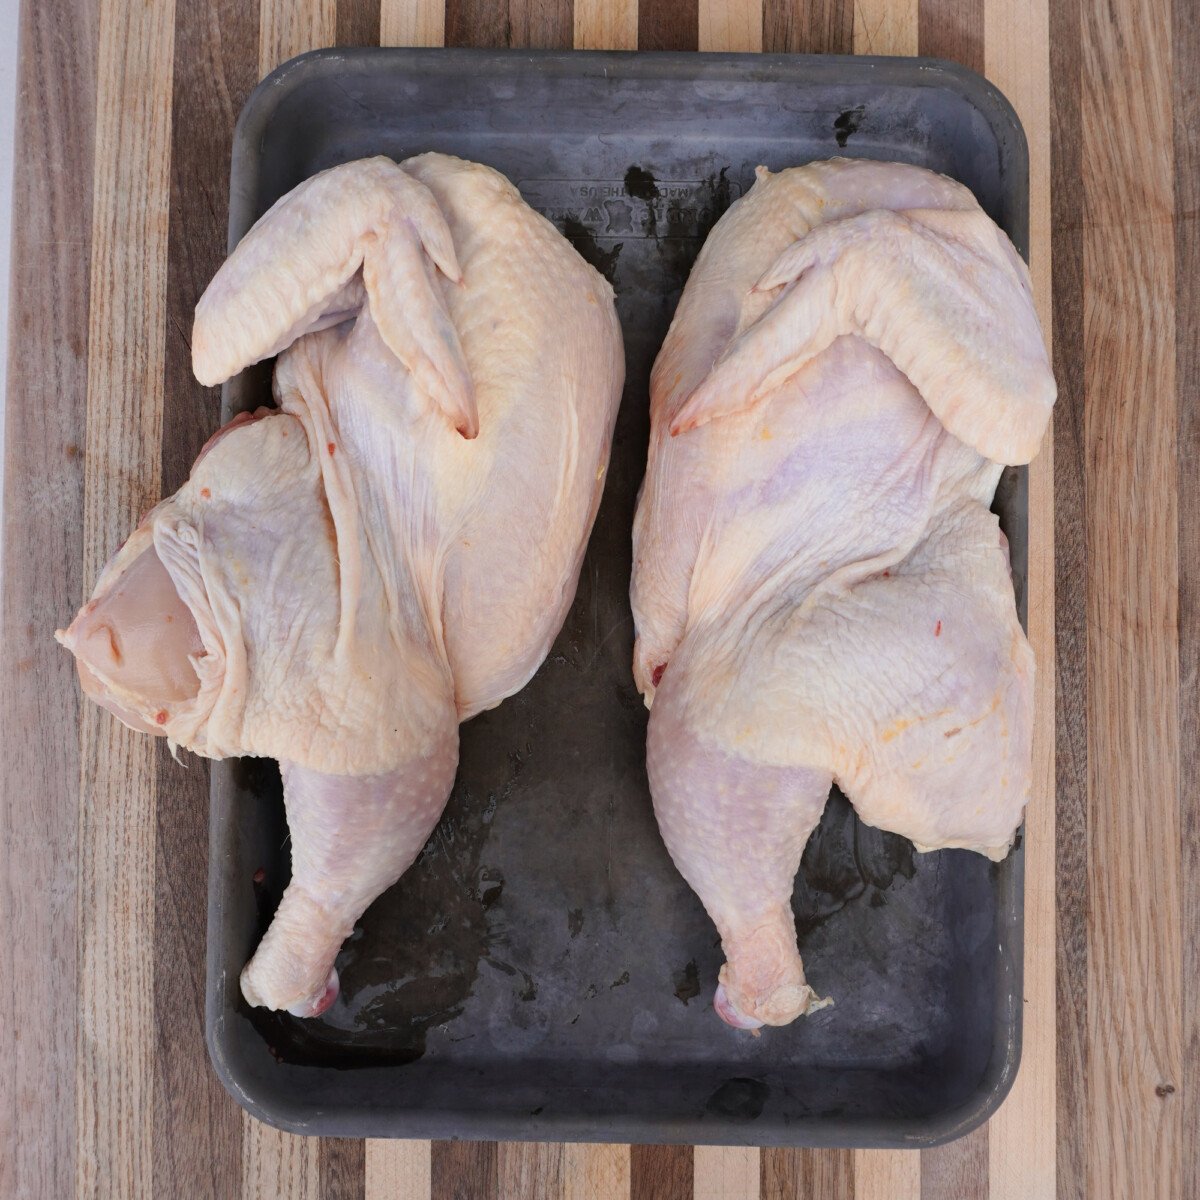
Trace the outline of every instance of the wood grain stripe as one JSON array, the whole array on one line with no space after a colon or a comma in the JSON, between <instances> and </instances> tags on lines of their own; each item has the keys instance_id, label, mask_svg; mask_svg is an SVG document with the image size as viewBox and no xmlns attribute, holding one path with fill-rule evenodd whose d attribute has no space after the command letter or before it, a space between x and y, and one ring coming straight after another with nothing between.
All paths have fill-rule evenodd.
<instances>
[{"instance_id":1,"label":"wood grain stripe","mask_svg":"<svg viewBox=\"0 0 1200 1200\"><path fill-rule=\"evenodd\" d=\"M694 1188L694 1155L692 1146L633 1145L630 1149L630 1200L693 1200Z\"/></svg>"},{"instance_id":2,"label":"wood grain stripe","mask_svg":"<svg viewBox=\"0 0 1200 1200\"><path fill-rule=\"evenodd\" d=\"M628 1200L631 1190L631 1171L630 1146L621 1144L568 1144L563 1147L563 1200Z\"/></svg>"},{"instance_id":3,"label":"wood grain stripe","mask_svg":"<svg viewBox=\"0 0 1200 1200\"><path fill-rule=\"evenodd\" d=\"M670 50L691 51L699 48L699 35L698 26L700 10L706 6L702 0L661 0L639 0L637 8L638 30L637 48L642 50L665 51Z\"/></svg>"},{"instance_id":4,"label":"wood grain stripe","mask_svg":"<svg viewBox=\"0 0 1200 1200\"><path fill-rule=\"evenodd\" d=\"M336 0L262 0L259 11L259 72L263 77L280 64L297 55L309 50L334 44L337 32Z\"/></svg>"},{"instance_id":5,"label":"wood grain stripe","mask_svg":"<svg viewBox=\"0 0 1200 1200\"><path fill-rule=\"evenodd\" d=\"M956 62L982 73L984 68L984 0L919 0L919 53L924 56L941 58Z\"/></svg>"},{"instance_id":6,"label":"wood grain stripe","mask_svg":"<svg viewBox=\"0 0 1200 1200\"><path fill-rule=\"evenodd\" d=\"M755 1148L698 1146L694 1148L693 1165L693 1191L695 1200L759 1200L761 1164L760 1151Z\"/></svg>"},{"instance_id":7,"label":"wood grain stripe","mask_svg":"<svg viewBox=\"0 0 1200 1200\"><path fill-rule=\"evenodd\" d=\"M909 56L917 54L919 31L918 0L855 0L853 25L853 52L858 55L864 54Z\"/></svg>"},{"instance_id":8,"label":"wood grain stripe","mask_svg":"<svg viewBox=\"0 0 1200 1200\"><path fill-rule=\"evenodd\" d=\"M1179 840L1179 736L1178 697L1178 551L1174 312L1175 293L1174 192L1171 97L1170 8L1166 1L1108 0L1085 5L1083 110L1086 445L1090 493L1105 501L1088 509L1089 626L1095 633L1088 661L1089 705L1105 718L1092 722L1088 777L1091 887L1088 1040L1088 1192L1094 1196L1179 1197L1181 1177L1180 1107L1175 1098L1181 1083L1181 899L1178 852Z\"/></svg>"},{"instance_id":9,"label":"wood grain stripe","mask_svg":"<svg viewBox=\"0 0 1200 1200\"><path fill-rule=\"evenodd\" d=\"M241 1114L210 1068L205 1050L204 993L207 906L207 861L209 773L207 761L191 754L176 762L160 741L155 758L157 803L154 910L154 1014L157 1033L154 1105L154 1194L223 1199L237 1194L241 1173ZM190 331L195 303L223 259L233 125L257 77L257 11L231 0L194 0L176 7L172 112L171 189L167 261L166 326L161 454L162 493L171 494L184 482L201 447L219 423L219 390L201 388L190 371Z\"/></svg>"},{"instance_id":10,"label":"wood grain stripe","mask_svg":"<svg viewBox=\"0 0 1200 1200\"><path fill-rule=\"evenodd\" d=\"M322 1138L319 1142L318 1158L319 1195L322 1200L364 1200L366 1192L366 1176L365 1143L362 1139L346 1138Z\"/></svg>"},{"instance_id":11,"label":"wood grain stripe","mask_svg":"<svg viewBox=\"0 0 1200 1200\"><path fill-rule=\"evenodd\" d=\"M101 0L98 51L84 490L84 581L86 590L145 510L158 499L162 409L174 9L171 1L151 6L120 0ZM75 1183L77 1195L148 1195L153 1185L153 1124L124 1119L125 1113L150 1113L153 1099L154 1047L145 1034L154 1021L153 952L155 849L155 751L153 745L89 703L82 712L79 812L79 1013L76 1088L79 1146ZM128 471L129 463L145 465L145 470Z\"/></svg>"},{"instance_id":12,"label":"wood grain stripe","mask_svg":"<svg viewBox=\"0 0 1200 1200\"><path fill-rule=\"evenodd\" d=\"M434 1200L509 1200L499 1191L499 1156L497 1143L489 1142L435 1142L431 1144L431 1194Z\"/></svg>"},{"instance_id":13,"label":"wood grain stripe","mask_svg":"<svg viewBox=\"0 0 1200 1200\"><path fill-rule=\"evenodd\" d=\"M1057 1105L1055 1114L1057 1195L1065 1200L1087 1200L1086 1082L1089 1072L1087 1034L1089 1016L1088 977L1089 842L1088 825L1088 667L1087 584L1089 569L1086 530L1088 507L1087 452L1085 445L1083 223L1081 100L1083 96L1080 0L1055 0L1050 11L1051 125L1058 135L1051 139L1052 250L1054 271L1052 341L1058 396L1054 416L1055 495L1056 855L1056 1010Z\"/></svg>"},{"instance_id":14,"label":"wood grain stripe","mask_svg":"<svg viewBox=\"0 0 1200 1200\"><path fill-rule=\"evenodd\" d=\"M1038 666L1035 688L1033 787L1025 823L1024 1001L1022 1063L1011 1094L989 1125L989 1200L1053 1200L1056 1185L1054 1121L1056 1099L1054 946L1055 942L1054 679L1054 450L1052 437L1047 437L1029 475L1029 513L1028 632ZM1030 166L1030 259L1035 304L1046 333L1051 329L1049 20L1047 0L988 0L985 12L985 62L988 78L1004 91L1017 110L1026 131ZM1042 64L1030 72L1030 61Z\"/></svg>"},{"instance_id":15,"label":"wood grain stripe","mask_svg":"<svg viewBox=\"0 0 1200 1200\"><path fill-rule=\"evenodd\" d=\"M242 1193L244 1200L321 1200L318 1164L319 1139L287 1135L247 1117L243 1125L243 1166Z\"/></svg>"},{"instance_id":16,"label":"wood grain stripe","mask_svg":"<svg viewBox=\"0 0 1200 1200\"><path fill-rule=\"evenodd\" d=\"M632 50L638 48L639 21L638 0L574 0L573 25L574 48L585 50Z\"/></svg>"},{"instance_id":17,"label":"wood grain stripe","mask_svg":"<svg viewBox=\"0 0 1200 1200\"><path fill-rule=\"evenodd\" d=\"M764 19L763 0L698 0L698 48L703 51L731 51L756 53L764 50L763 37Z\"/></svg>"},{"instance_id":18,"label":"wood grain stripe","mask_svg":"<svg viewBox=\"0 0 1200 1200\"><path fill-rule=\"evenodd\" d=\"M444 0L380 0L380 44L386 46L441 46L446 40L446 5Z\"/></svg>"},{"instance_id":19,"label":"wood grain stripe","mask_svg":"<svg viewBox=\"0 0 1200 1200\"><path fill-rule=\"evenodd\" d=\"M989 1158L988 1127L984 1125L966 1136L943 1146L921 1152L921 1200L989 1200Z\"/></svg>"},{"instance_id":20,"label":"wood grain stripe","mask_svg":"<svg viewBox=\"0 0 1200 1200\"><path fill-rule=\"evenodd\" d=\"M1182 1078L1189 1082L1176 1090L1174 1102L1180 1106L1181 1145L1193 1149L1184 1155L1180 1194L1200 1197L1200 1093L1200 1003L1195 984L1200 978L1200 479L1196 476L1200 457L1200 319L1200 232L1193 214L1175 225L1176 390L1178 399L1178 462L1176 483L1179 499L1179 669L1180 755L1179 791L1183 904L1183 981ZM1200 31L1193 3L1176 0L1173 9L1172 52L1176 215L1200 212Z\"/></svg>"},{"instance_id":21,"label":"wood grain stripe","mask_svg":"<svg viewBox=\"0 0 1200 1200\"><path fill-rule=\"evenodd\" d=\"M560 1197L563 1190L563 1145L554 1143L518 1143L499 1143L497 1154L497 1176L500 1197L533 1196Z\"/></svg>"},{"instance_id":22,"label":"wood grain stripe","mask_svg":"<svg viewBox=\"0 0 1200 1200\"><path fill-rule=\"evenodd\" d=\"M431 1200L431 1144L427 1141L367 1140L365 1156L365 1188L366 1200Z\"/></svg>"},{"instance_id":23,"label":"wood grain stripe","mask_svg":"<svg viewBox=\"0 0 1200 1200\"><path fill-rule=\"evenodd\" d=\"M769 53L815 53L848 54L853 52L853 24L854 0L764 0L762 49Z\"/></svg>"},{"instance_id":24,"label":"wood grain stripe","mask_svg":"<svg viewBox=\"0 0 1200 1200\"><path fill-rule=\"evenodd\" d=\"M854 1200L919 1200L921 1192L921 1154L915 1151L858 1150L854 1152Z\"/></svg>"},{"instance_id":25,"label":"wood grain stripe","mask_svg":"<svg viewBox=\"0 0 1200 1200\"><path fill-rule=\"evenodd\" d=\"M451 46L554 48L571 48L574 31L573 7L570 0L447 0L445 19L445 44Z\"/></svg>"},{"instance_id":26,"label":"wood grain stripe","mask_svg":"<svg viewBox=\"0 0 1200 1200\"><path fill-rule=\"evenodd\" d=\"M66 623L83 598L83 492L89 290L98 4L68 0L28 0L22 5L12 208L11 303L7 382L2 546L4 554L0 644L0 917L0 1074L6 1082L0 1102L0 1195L57 1198L72 1195L76 1170L75 1047L77 983L76 912L80 701L72 662L50 637L56 622Z\"/></svg>"},{"instance_id":27,"label":"wood grain stripe","mask_svg":"<svg viewBox=\"0 0 1200 1200\"><path fill-rule=\"evenodd\" d=\"M853 1155L850 1150L777 1149L762 1151L761 1200L806 1200L810 1197L819 1197L823 1200L854 1200L855 1194Z\"/></svg>"},{"instance_id":28,"label":"wood grain stripe","mask_svg":"<svg viewBox=\"0 0 1200 1200\"><path fill-rule=\"evenodd\" d=\"M335 38L337 46L377 46L381 44L381 0L336 0ZM419 7L411 6L416 13L420 11ZM411 7L405 4L406 11Z\"/></svg>"}]
</instances>

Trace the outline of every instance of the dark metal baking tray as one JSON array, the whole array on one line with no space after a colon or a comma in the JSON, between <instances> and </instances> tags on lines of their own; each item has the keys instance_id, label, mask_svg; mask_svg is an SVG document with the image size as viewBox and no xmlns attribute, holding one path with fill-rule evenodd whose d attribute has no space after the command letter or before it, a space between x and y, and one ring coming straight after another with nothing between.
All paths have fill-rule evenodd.
<instances>
[{"instance_id":1,"label":"dark metal baking tray","mask_svg":"<svg viewBox=\"0 0 1200 1200\"><path fill-rule=\"evenodd\" d=\"M645 710L631 680L630 527L646 453L648 372L702 238L725 207L750 187L757 163L777 169L838 154L916 162L962 180L1025 253L1027 230L1027 147L1013 109L987 81L955 65L918 59L669 54L361 50L317 52L286 63L257 88L242 115L234 142L230 244L278 197L314 171L368 154L402 158L432 148L488 163L503 172L615 283L629 366L607 487L572 610L545 664L524 691L462 727L460 772L447 811L416 866L368 911L338 958L342 996L318 1022L247 1009L237 980L288 879L289 860L278 775L273 762L232 761L213 765L207 1015L209 1052L222 1082L254 1116L292 1131L336 1135L920 1147L960 1136L995 1110L1011 1084L1019 1060L1022 958L1022 851L998 865L961 850L916 856L905 840L862 826L836 794L806 853L793 900L809 980L836 1005L757 1039L723 1025L710 1006L721 955L713 925L669 861L655 826L644 770ZM1025 473L1008 471L997 498L1024 620L1026 513ZM260 368L226 385L226 416L266 399L268 374Z\"/></svg>"}]
</instances>

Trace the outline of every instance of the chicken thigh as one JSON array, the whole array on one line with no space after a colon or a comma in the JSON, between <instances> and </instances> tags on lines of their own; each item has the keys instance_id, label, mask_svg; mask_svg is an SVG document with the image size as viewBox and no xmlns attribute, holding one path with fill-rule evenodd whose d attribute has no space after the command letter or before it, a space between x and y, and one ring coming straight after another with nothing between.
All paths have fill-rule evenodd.
<instances>
[{"instance_id":1,"label":"chicken thigh","mask_svg":"<svg viewBox=\"0 0 1200 1200\"><path fill-rule=\"evenodd\" d=\"M192 349L196 377L212 385L275 353L275 408L235 419L207 445L183 488L153 509L102 573L91 599L59 640L76 654L83 688L128 724L209 757L266 756L280 760L291 839L292 878L273 923L241 978L247 1001L307 1016L321 1013L338 994L334 956L364 909L412 863L442 812L457 768L458 723L520 689L539 666L566 615L601 492L625 366L611 288L500 174L482 166L429 153L399 165L380 157L333 168L302 183L260 219L219 271L197 307Z\"/></svg>"},{"instance_id":2,"label":"chicken thigh","mask_svg":"<svg viewBox=\"0 0 1200 1200\"><path fill-rule=\"evenodd\" d=\"M656 814L670 854L717 924L726 956L714 1006L735 1027L787 1024L817 1003L798 954L790 896L802 852L836 781L866 823L910 837L919 850L964 846L998 860L1008 852L1030 790L1033 658L1017 618L1004 538L989 507L1003 464L1026 463L1036 452L1056 394L1023 262L966 189L930 172L903 165L835 160L773 174L760 167L756 186L717 223L696 263L652 375L650 455L635 524L632 599L637 629L634 674L650 711L647 762Z\"/></svg>"}]
</instances>

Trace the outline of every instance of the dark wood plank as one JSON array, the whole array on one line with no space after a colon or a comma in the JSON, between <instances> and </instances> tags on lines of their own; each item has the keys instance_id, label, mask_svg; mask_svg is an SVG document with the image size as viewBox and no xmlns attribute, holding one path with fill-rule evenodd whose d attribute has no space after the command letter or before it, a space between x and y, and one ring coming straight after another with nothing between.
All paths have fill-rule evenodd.
<instances>
[{"instance_id":1,"label":"dark wood plank","mask_svg":"<svg viewBox=\"0 0 1200 1200\"><path fill-rule=\"evenodd\" d=\"M1179 662L1181 855L1183 895L1183 1075L1186 1085L1170 1080L1176 1091L1161 1098L1182 1107L1182 1146L1193 1148L1184 1154L1182 1195L1200 1196L1200 1060L1200 1000L1194 983L1200 979L1200 472L1200 233L1195 216L1200 210L1200 26L1194 0L1175 0L1172 36L1176 238L1176 382L1178 413L1179 581Z\"/></svg>"},{"instance_id":2,"label":"dark wood plank","mask_svg":"<svg viewBox=\"0 0 1200 1200\"><path fill-rule=\"evenodd\" d=\"M431 1200L510 1200L499 1196L499 1161L497 1144L493 1142L435 1142L431 1146Z\"/></svg>"},{"instance_id":3,"label":"dark wood plank","mask_svg":"<svg viewBox=\"0 0 1200 1200\"><path fill-rule=\"evenodd\" d=\"M54 627L68 622L83 598L83 489L98 5L90 0L27 0L22 4L12 214L11 300L3 509L4 591L0 601L0 925L0 1076L0 1195L56 1198L76 1193L75 1050L77 1026L77 830L80 775L79 694L70 657L51 640Z\"/></svg>"},{"instance_id":4,"label":"dark wood plank","mask_svg":"<svg viewBox=\"0 0 1200 1200\"><path fill-rule=\"evenodd\" d=\"M320 1200L364 1200L366 1186L365 1142L361 1139L342 1138L321 1138L318 1149L319 1163Z\"/></svg>"},{"instance_id":5,"label":"dark wood plank","mask_svg":"<svg viewBox=\"0 0 1200 1200\"><path fill-rule=\"evenodd\" d=\"M1088 799L1089 945L1088 1055L1085 1093L1088 1195L1168 1200L1183 1194L1180 1107L1183 991L1195 982L1183 979L1179 784L1179 532L1175 331L1176 270L1170 0L1108 0L1081 5L1084 75L1081 104L1085 296L1084 353L1088 566Z\"/></svg>"},{"instance_id":6,"label":"dark wood plank","mask_svg":"<svg viewBox=\"0 0 1200 1200\"><path fill-rule=\"evenodd\" d=\"M691 1146L629 1146L629 1200L691 1200L694 1190L693 1159Z\"/></svg>"},{"instance_id":7,"label":"dark wood plank","mask_svg":"<svg viewBox=\"0 0 1200 1200\"><path fill-rule=\"evenodd\" d=\"M639 0L638 13L638 49L643 50L680 51L695 51L698 47L698 21L699 5L697 0Z\"/></svg>"},{"instance_id":8,"label":"dark wood plank","mask_svg":"<svg viewBox=\"0 0 1200 1200\"><path fill-rule=\"evenodd\" d=\"M336 25L336 42L338 46L378 46L380 42L381 10L381 0L337 0Z\"/></svg>"},{"instance_id":9,"label":"dark wood plank","mask_svg":"<svg viewBox=\"0 0 1200 1200\"><path fill-rule=\"evenodd\" d=\"M761 1152L760 1183L760 1200L854 1200L854 1181L853 1152L843 1150L825 1150L766 1148Z\"/></svg>"},{"instance_id":10,"label":"dark wood plank","mask_svg":"<svg viewBox=\"0 0 1200 1200\"><path fill-rule=\"evenodd\" d=\"M763 0L763 51L767 53L815 53L850 54L853 50L853 0Z\"/></svg>"},{"instance_id":11,"label":"dark wood plank","mask_svg":"<svg viewBox=\"0 0 1200 1200\"><path fill-rule=\"evenodd\" d=\"M187 754L178 764L158 745L154 953L156 1048L154 1170L157 1193L219 1198L239 1193L242 1173L242 1113L214 1076L205 1052L204 1001L207 895L208 761ZM203 389L191 375L190 334L194 305L224 257L233 123L257 78L258 15L255 7L228 0L194 0L176 7L172 127L171 193L167 275L167 339L165 347L162 476L164 495L183 484L202 445L219 424L219 389Z\"/></svg>"},{"instance_id":12,"label":"dark wood plank","mask_svg":"<svg viewBox=\"0 0 1200 1200\"><path fill-rule=\"evenodd\" d=\"M1050 41L1051 57L1052 168L1053 358L1059 394L1054 414L1055 517L1056 769L1056 1017L1057 1067L1056 1166L1058 1195L1065 1200L1087 1200L1086 1108L1088 993L1088 711L1087 542L1080 532L1085 529L1088 500L1084 422L1084 342L1083 199L1081 177L1081 30L1078 0L1057 0L1051 11Z\"/></svg>"},{"instance_id":13,"label":"dark wood plank","mask_svg":"<svg viewBox=\"0 0 1200 1200\"><path fill-rule=\"evenodd\" d=\"M984 0L920 0L918 17L919 25L918 36L920 55L946 59L959 63L981 73L984 69Z\"/></svg>"},{"instance_id":14,"label":"dark wood plank","mask_svg":"<svg viewBox=\"0 0 1200 1200\"><path fill-rule=\"evenodd\" d=\"M546 48L571 48L573 38L573 0L446 0L445 45L452 46Z\"/></svg>"},{"instance_id":15,"label":"dark wood plank","mask_svg":"<svg viewBox=\"0 0 1200 1200\"><path fill-rule=\"evenodd\" d=\"M694 1192L694 1159L692 1146L633 1145L631 1149L630 1172L630 1200L692 1200Z\"/></svg>"},{"instance_id":16,"label":"dark wood plank","mask_svg":"<svg viewBox=\"0 0 1200 1200\"><path fill-rule=\"evenodd\" d=\"M987 1129L985 1124L966 1136L946 1145L921 1152L921 1200L988 1200L989 1152Z\"/></svg>"}]
</instances>

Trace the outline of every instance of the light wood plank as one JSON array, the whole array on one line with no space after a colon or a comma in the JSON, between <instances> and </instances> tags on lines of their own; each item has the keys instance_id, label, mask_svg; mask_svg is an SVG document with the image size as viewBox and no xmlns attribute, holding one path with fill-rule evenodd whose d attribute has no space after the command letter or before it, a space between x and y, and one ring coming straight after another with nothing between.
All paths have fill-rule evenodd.
<instances>
[{"instance_id":1,"label":"light wood plank","mask_svg":"<svg viewBox=\"0 0 1200 1200\"><path fill-rule=\"evenodd\" d=\"M498 1144L498 1194L502 1199L511 1196L545 1196L548 1200L561 1196L563 1185L563 1145L553 1143L503 1142Z\"/></svg>"},{"instance_id":2,"label":"light wood plank","mask_svg":"<svg viewBox=\"0 0 1200 1200\"><path fill-rule=\"evenodd\" d=\"M638 42L638 0L574 0L573 35L575 49L635 50Z\"/></svg>"},{"instance_id":3,"label":"light wood plank","mask_svg":"<svg viewBox=\"0 0 1200 1200\"><path fill-rule=\"evenodd\" d=\"M1178 556L1174 304L1174 175L1171 139L1171 17L1167 0L1095 0L1084 6L1083 129L1086 437L1090 504L1088 525L1089 889L1087 1152L1089 1196L1179 1197L1181 1180L1180 1106L1171 1100L1181 1084L1181 914L1178 769Z\"/></svg>"},{"instance_id":4,"label":"light wood plank","mask_svg":"<svg viewBox=\"0 0 1200 1200\"><path fill-rule=\"evenodd\" d=\"M698 49L702 51L761 52L763 48L763 0L699 0L698 27Z\"/></svg>"},{"instance_id":5,"label":"light wood plank","mask_svg":"<svg viewBox=\"0 0 1200 1200\"><path fill-rule=\"evenodd\" d=\"M259 72L263 77L277 66L291 58L312 49L333 45L336 40L336 0L262 0L260 8L259 41Z\"/></svg>"},{"instance_id":6,"label":"light wood plank","mask_svg":"<svg viewBox=\"0 0 1200 1200\"><path fill-rule=\"evenodd\" d=\"M910 56L918 54L918 0L855 0L853 39L853 52L858 55L896 55Z\"/></svg>"},{"instance_id":7,"label":"light wood plank","mask_svg":"<svg viewBox=\"0 0 1200 1200\"><path fill-rule=\"evenodd\" d=\"M921 1161L919 1151L855 1150L853 1157L854 1187L854 1200L921 1200Z\"/></svg>"},{"instance_id":8,"label":"light wood plank","mask_svg":"<svg viewBox=\"0 0 1200 1200\"><path fill-rule=\"evenodd\" d=\"M694 1200L760 1200L761 1154L758 1148L706 1146L696 1146L694 1153L693 1165L694 1181L693 1186Z\"/></svg>"},{"instance_id":9,"label":"light wood plank","mask_svg":"<svg viewBox=\"0 0 1200 1200\"><path fill-rule=\"evenodd\" d=\"M431 1164L430 1141L373 1139L366 1142L366 1179L364 1200L431 1200Z\"/></svg>"},{"instance_id":10,"label":"light wood plank","mask_svg":"<svg viewBox=\"0 0 1200 1200\"><path fill-rule=\"evenodd\" d=\"M159 494L162 417L174 5L105 0L100 7L90 294L84 509L84 581L88 592L101 568ZM79 988L76 1096L79 1136L75 1190L79 1196L150 1195L152 1185L153 1018L153 955L156 768L152 741L130 731L93 704L82 706L79 811Z\"/></svg>"},{"instance_id":11,"label":"light wood plank","mask_svg":"<svg viewBox=\"0 0 1200 1200\"><path fill-rule=\"evenodd\" d=\"M1056 1101L1055 742L1054 467L1052 434L1030 468L1029 533L1028 632L1036 657L1033 788L1025 825L1025 936L1023 1060L1011 1094L992 1121L989 1132L990 1200L1052 1200L1056 1191ZM986 0L984 46L986 74L1012 101L1027 133L1030 164L1030 257L1035 303L1047 337L1051 328L1049 0Z\"/></svg>"},{"instance_id":12,"label":"light wood plank","mask_svg":"<svg viewBox=\"0 0 1200 1200\"><path fill-rule=\"evenodd\" d=\"M380 45L388 46L434 47L443 45L445 38L445 0L381 0L381 14Z\"/></svg>"},{"instance_id":13,"label":"light wood plank","mask_svg":"<svg viewBox=\"0 0 1200 1200\"><path fill-rule=\"evenodd\" d=\"M247 1117L243 1127L243 1177L242 1194L245 1200L322 1200L319 1194L318 1139L287 1134Z\"/></svg>"},{"instance_id":14,"label":"light wood plank","mask_svg":"<svg viewBox=\"0 0 1200 1200\"><path fill-rule=\"evenodd\" d=\"M572 1144L563 1146L563 1200L629 1200L631 1185L631 1154L629 1145L613 1144Z\"/></svg>"}]
</instances>

